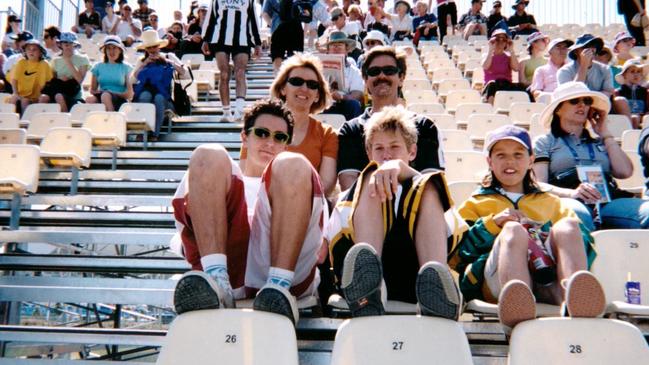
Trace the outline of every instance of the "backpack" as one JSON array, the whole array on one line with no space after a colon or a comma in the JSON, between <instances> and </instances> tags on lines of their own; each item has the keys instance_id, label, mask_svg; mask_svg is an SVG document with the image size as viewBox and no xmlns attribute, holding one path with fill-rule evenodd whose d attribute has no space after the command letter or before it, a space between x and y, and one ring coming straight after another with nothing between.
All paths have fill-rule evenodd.
<instances>
[{"instance_id":1,"label":"backpack","mask_svg":"<svg viewBox=\"0 0 649 365\"><path fill-rule=\"evenodd\" d=\"M173 103L176 114L181 115L190 115L192 108L191 100L187 93L186 89L193 83L194 79L193 74L190 67L185 69L190 73L191 80L188 84L183 87L180 81L178 73L175 73L173 91Z\"/></svg>"},{"instance_id":2,"label":"backpack","mask_svg":"<svg viewBox=\"0 0 649 365\"><path fill-rule=\"evenodd\" d=\"M310 0L280 0L280 6L279 17L282 22L286 22L295 20L304 23L308 23L312 22L313 18L313 6Z\"/></svg>"}]
</instances>

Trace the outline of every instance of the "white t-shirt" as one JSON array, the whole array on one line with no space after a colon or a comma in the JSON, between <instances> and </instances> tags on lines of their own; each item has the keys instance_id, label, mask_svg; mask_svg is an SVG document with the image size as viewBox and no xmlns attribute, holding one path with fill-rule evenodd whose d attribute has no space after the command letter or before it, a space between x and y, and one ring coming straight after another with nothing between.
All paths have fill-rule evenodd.
<instances>
[{"instance_id":1,"label":"white t-shirt","mask_svg":"<svg viewBox=\"0 0 649 365\"><path fill-rule=\"evenodd\" d=\"M525 194L520 193L510 192L505 191L505 195L513 202L515 203Z\"/></svg>"},{"instance_id":2,"label":"white t-shirt","mask_svg":"<svg viewBox=\"0 0 649 365\"><path fill-rule=\"evenodd\" d=\"M3 65L3 72L6 76L7 75L11 69L20 59L24 58L22 54L14 54L6 59L5 63Z\"/></svg>"},{"instance_id":3,"label":"white t-shirt","mask_svg":"<svg viewBox=\"0 0 649 365\"><path fill-rule=\"evenodd\" d=\"M348 93L355 90L363 92L365 87L361 72L355 65L354 60L348 57L347 60L347 64L344 70L345 83L344 92Z\"/></svg>"},{"instance_id":4,"label":"white t-shirt","mask_svg":"<svg viewBox=\"0 0 649 365\"><path fill-rule=\"evenodd\" d=\"M249 177L244 175L243 178L245 197L247 208L248 220L252 225L252 218L254 214L255 206L258 196L259 191L261 187L261 177Z\"/></svg>"},{"instance_id":5,"label":"white t-shirt","mask_svg":"<svg viewBox=\"0 0 649 365\"><path fill-rule=\"evenodd\" d=\"M102 29L105 33L109 33L119 18L119 16L115 14L114 13L112 19L109 19L107 15L103 17L102 22Z\"/></svg>"},{"instance_id":6,"label":"white t-shirt","mask_svg":"<svg viewBox=\"0 0 649 365\"><path fill-rule=\"evenodd\" d=\"M117 36L119 36L122 41L124 41L130 36L137 39L139 37L136 37L133 33L130 25L125 21L121 21L117 27L116 32ZM136 19L132 19L133 25L138 28L142 30L142 24L140 20Z\"/></svg>"},{"instance_id":7,"label":"white t-shirt","mask_svg":"<svg viewBox=\"0 0 649 365\"><path fill-rule=\"evenodd\" d=\"M341 30L347 34L348 36L357 35L362 31L361 26L359 21L347 21L344 26Z\"/></svg>"}]
</instances>

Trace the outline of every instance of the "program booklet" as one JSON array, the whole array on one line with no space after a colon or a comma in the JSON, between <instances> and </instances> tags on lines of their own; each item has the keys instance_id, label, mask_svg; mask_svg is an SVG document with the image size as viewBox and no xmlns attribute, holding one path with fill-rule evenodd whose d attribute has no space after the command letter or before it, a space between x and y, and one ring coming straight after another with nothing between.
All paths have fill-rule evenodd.
<instances>
[{"instance_id":1,"label":"program booklet","mask_svg":"<svg viewBox=\"0 0 649 365\"><path fill-rule=\"evenodd\" d=\"M330 86L334 90L344 90L345 84L344 74L345 60L345 55L327 54L318 53L314 55L319 58L323 66L323 75Z\"/></svg>"},{"instance_id":2,"label":"program booklet","mask_svg":"<svg viewBox=\"0 0 649 365\"><path fill-rule=\"evenodd\" d=\"M607 186L606 178L600 165L578 165L577 170L578 176L581 182L590 184L596 188L600 192L601 198L598 203L606 203L610 201L610 195Z\"/></svg>"}]
</instances>

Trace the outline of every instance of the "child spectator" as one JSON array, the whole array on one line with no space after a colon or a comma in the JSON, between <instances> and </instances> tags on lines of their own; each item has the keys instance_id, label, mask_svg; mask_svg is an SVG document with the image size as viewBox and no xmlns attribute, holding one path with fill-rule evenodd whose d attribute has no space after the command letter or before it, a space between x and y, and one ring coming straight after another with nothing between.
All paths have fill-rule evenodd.
<instances>
[{"instance_id":1,"label":"child spectator","mask_svg":"<svg viewBox=\"0 0 649 365\"><path fill-rule=\"evenodd\" d=\"M643 86L646 79L647 69L640 59L632 59L625 62L620 73L615 76L616 81L621 85L616 91L616 96L622 96L627 99L631 113L631 119L634 128L640 128L642 119L649 109L649 101L647 98L647 88Z\"/></svg>"},{"instance_id":2,"label":"child spectator","mask_svg":"<svg viewBox=\"0 0 649 365\"><path fill-rule=\"evenodd\" d=\"M522 59L519 63L519 82L525 86L529 86L532 82L533 76L536 69L546 64L548 61L544 56L545 51L549 41L548 37L540 32L535 32L527 37L527 41L528 45L527 50L529 56Z\"/></svg>"},{"instance_id":3,"label":"child spectator","mask_svg":"<svg viewBox=\"0 0 649 365\"><path fill-rule=\"evenodd\" d=\"M52 79L53 75L51 67L44 59L46 51L37 39L30 39L23 46L24 54L24 58L20 59L12 68L8 76L8 80L11 84L13 93L9 100L10 104L19 104L23 113L28 104L37 102L46 83Z\"/></svg>"}]
</instances>

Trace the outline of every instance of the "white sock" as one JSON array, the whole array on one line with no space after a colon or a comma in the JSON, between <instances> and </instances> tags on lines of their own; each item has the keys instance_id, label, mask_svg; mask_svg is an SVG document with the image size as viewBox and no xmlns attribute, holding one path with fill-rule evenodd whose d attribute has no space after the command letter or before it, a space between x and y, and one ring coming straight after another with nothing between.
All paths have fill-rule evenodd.
<instances>
[{"instance_id":1,"label":"white sock","mask_svg":"<svg viewBox=\"0 0 649 365\"><path fill-rule=\"evenodd\" d=\"M201 257L201 262L204 271L209 275L216 280L217 279L224 280L229 282L229 276L227 270L227 256L223 254L212 254Z\"/></svg>"},{"instance_id":2,"label":"white sock","mask_svg":"<svg viewBox=\"0 0 649 365\"><path fill-rule=\"evenodd\" d=\"M242 97L237 97L235 103L236 108L240 111L242 111L245 105L245 99Z\"/></svg>"},{"instance_id":3,"label":"white sock","mask_svg":"<svg viewBox=\"0 0 649 365\"><path fill-rule=\"evenodd\" d=\"M228 105L224 105L222 106L223 114L226 114L230 113L230 106Z\"/></svg>"},{"instance_id":4,"label":"white sock","mask_svg":"<svg viewBox=\"0 0 649 365\"><path fill-rule=\"evenodd\" d=\"M267 283L277 284L287 289L291 287L294 276L294 272L287 270L275 267L270 267L268 275Z\"/></svg>"}]
</instances>

